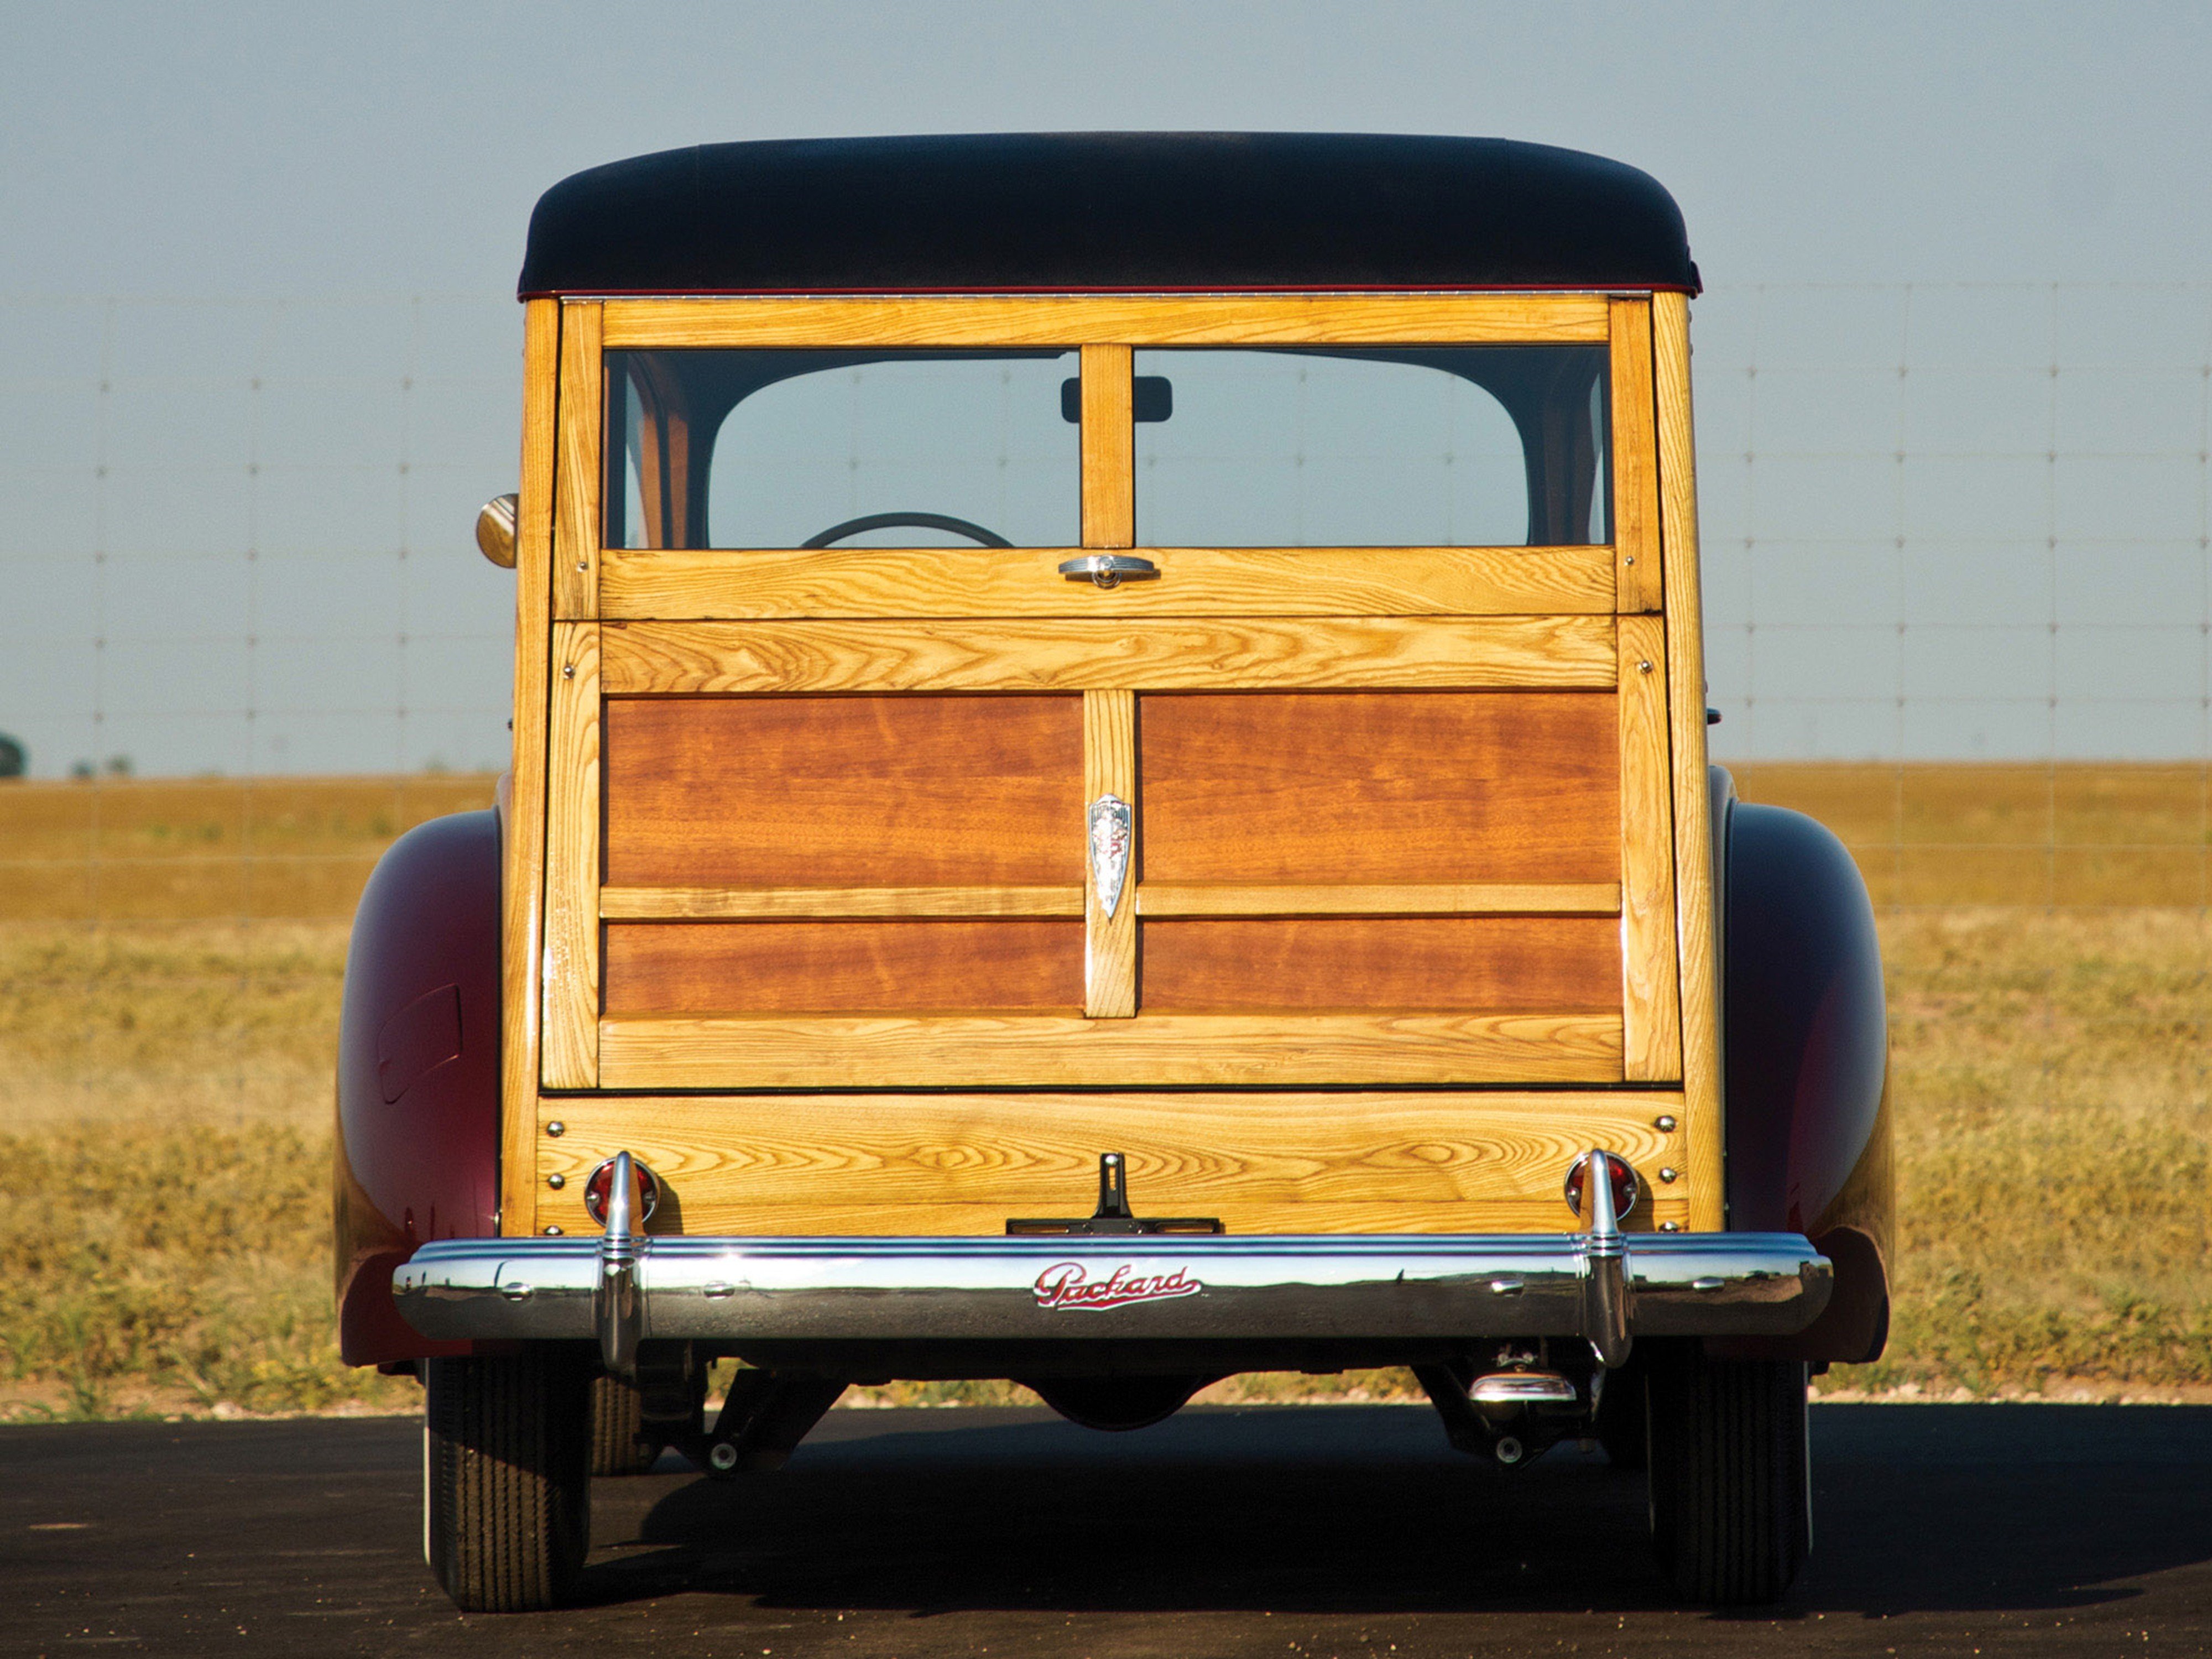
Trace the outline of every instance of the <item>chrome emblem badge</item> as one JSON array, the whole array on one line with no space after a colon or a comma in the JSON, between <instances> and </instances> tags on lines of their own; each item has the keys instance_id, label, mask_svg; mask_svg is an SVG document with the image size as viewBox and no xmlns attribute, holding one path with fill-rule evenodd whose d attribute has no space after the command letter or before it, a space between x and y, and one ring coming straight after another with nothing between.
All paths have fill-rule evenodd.
<instances>
[{"instance_id":1,"label":"chrome emblem badge","mask_svg":"<svg viewBox=\"0 0 2212 1659\"><path fill-rule=\"evenodd\" d=\"M1088 810L1089 849L1093 883L1100 908L1109 919L1115 915L1125 884L1133 836L1133 814L1129 804L1110 793L1092 802Z\"/></svg>"},{"instance_id":2,"label":"chrome emblem badge","mask_svg":"<svg viewBox=\"0 0 2212 1659\"><path fill-rule=\"evenodd\" d=\"M1139 1274L1127 1262L1117 1266L1103 1279L1091 1278L1080 1262L1065 1261L1048 1266L1039 1273L1032 1287L1036 1306L1046 1310L1103 1310L1132 1304L1177 1298L1200 1294L1206 1287L1184 1267L1177 1266L1172 1272Z\"/></svg>"}]
</instances>

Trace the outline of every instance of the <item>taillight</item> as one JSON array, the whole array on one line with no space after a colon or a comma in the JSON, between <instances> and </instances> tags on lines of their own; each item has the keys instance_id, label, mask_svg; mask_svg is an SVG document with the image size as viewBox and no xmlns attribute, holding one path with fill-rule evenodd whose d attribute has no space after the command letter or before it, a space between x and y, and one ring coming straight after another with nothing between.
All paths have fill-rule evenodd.
<instances>
[{"instance_id":1,"label":"taillight","mask_svg":"<svg viewBox=\"0 0 2212 1659\"><path fill-rule=\"evenodd\" d=\"M614 1162L611 1158L599 1164L587 1179L583 1199L592 1220L603 1226L605 1223L608 1203L612 1188ZM642 1195L641 1213L633 1218L634 1224L642 1226L652 1216L657 1206L659 1191L659 1179L647 1166L633 1159L633 1166L638 1175Z\"/></svg>"},{"instance_id":2,"label":"taillight","mask_svg":"<svg viewBox=\"0 0 2212 1659\"><path fill-rule=\"evenodd\" d=\"M1632 1166L1624 1159L1610 1152L1595 1152L1577 1160L1565 1176L1565 1194L1569 1206L1578 1218L1583 1214L1583 1198L1586 1169L1592 1158L1602 1158L1607 1173L1616 1219L1624 1219L1630 1213L1640 1193L1640 1181Z\"/></svg>"}]
</instances>

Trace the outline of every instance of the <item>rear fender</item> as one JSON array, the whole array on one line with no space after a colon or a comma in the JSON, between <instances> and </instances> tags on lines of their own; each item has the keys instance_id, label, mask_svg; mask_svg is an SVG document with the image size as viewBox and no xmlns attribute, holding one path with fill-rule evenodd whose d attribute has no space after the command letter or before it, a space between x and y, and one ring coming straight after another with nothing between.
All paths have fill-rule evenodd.
<instances>
[{"instance_id":1,"label":"rear fender","mask_svg":"<svg viewBox=\"0 0 2212 1659\"><path fill-rule=\"evenodd\" d=\"M435 818L406 833L387 850L370 877L354 920L345 974L337 1069L334 1199L335 1273L341 1352L348 1364L386 1364L477 1352L469 1341L430 1341L402 1320L392 1298L391 1273L429 1239L490 1237L497 1232L498 1169L501 836L496 813L488 810Z\"/></svg>"},{"instance_id":2,"label":"rear fender","mask_svg":"<svg viewBox=\"0 0 2212 1659\"><path fill-rule=\"evenodd\" d=\"M1727 1224L1731 1231L1801 1232L1834 1262L1836 1286L1828 1308L1810 1328L1793 1338L1724 1344L1731 1354L1859 1364L1878 1358L1887 1340L1894 1207L1886 1007L1879 942L1871 902L1856 865L1840 841L1813 818L1780 808L1738 802L1725 790L1717 802L1716 842L1723 855Z\"/></svg>"}]
</instances>

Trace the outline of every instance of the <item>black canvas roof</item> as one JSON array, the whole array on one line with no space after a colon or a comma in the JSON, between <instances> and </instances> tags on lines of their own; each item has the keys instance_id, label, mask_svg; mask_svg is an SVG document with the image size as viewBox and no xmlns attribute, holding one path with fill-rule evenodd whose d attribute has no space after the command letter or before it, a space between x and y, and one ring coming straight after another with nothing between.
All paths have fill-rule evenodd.
<instances>
[{"instance_id":1,"label":"black canvas roof","mask_svg":"<svg viewBox=\"0 0 2212 1659\"><path fill-rule=\"evenodd\" d=\"M1456 288L1698 289L1680 210L1656 179L1625 164L1571 150L1499 139L1320 134L1102 133L771 141L708 145L633 158L574 174L544 193L532 218L520 294L1079 289Z\"/></svg>"}]
</instances>

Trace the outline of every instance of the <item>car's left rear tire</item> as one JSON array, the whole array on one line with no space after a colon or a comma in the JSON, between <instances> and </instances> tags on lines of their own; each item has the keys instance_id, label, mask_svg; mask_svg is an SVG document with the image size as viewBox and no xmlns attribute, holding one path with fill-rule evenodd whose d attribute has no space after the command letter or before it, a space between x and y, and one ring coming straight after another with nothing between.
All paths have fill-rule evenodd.
<instances>
[{"instance_id":1,"label":"car's left rear tire","mask_svg":"<svg viewBox=\"0 0 2212 1659\"><path fill-rule=\"evenodd\" d=\"M550 1608L564 1597L581 1570L589 1543L590 1372L587 1361L563 1348L532 1344L512 1357L429 1359L425 1365L424 1547L429 1566L456 1606L466 1612L518 1612Z\"/></svg>"}]
</instances>

